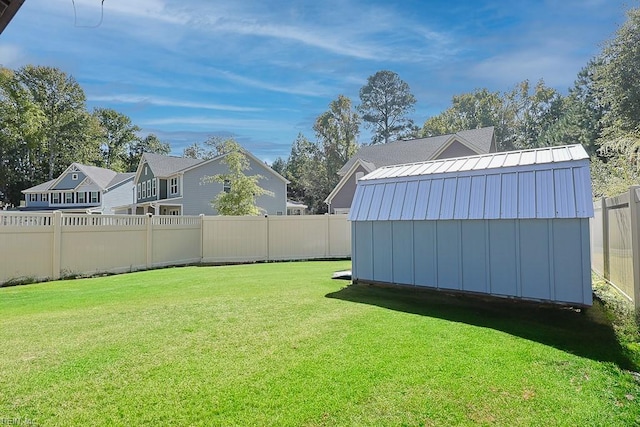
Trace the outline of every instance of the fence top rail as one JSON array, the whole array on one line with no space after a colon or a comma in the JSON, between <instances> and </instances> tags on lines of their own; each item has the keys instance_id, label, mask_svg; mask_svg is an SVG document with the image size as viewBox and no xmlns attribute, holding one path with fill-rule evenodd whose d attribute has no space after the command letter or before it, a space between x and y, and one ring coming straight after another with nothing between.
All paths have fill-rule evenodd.
<instances>
[{"instance_id":1,"label":"fence top rail","mask_svg":"<svg viewBox=\"0 0 640 427\"><path fill-rule=\"evenodd\" d=\"M41 226L51 226L53 215L52 213L42 213L6 212L0 212L0 226L20 226L24 227Z\"/></svg>"},{"instance_id":2,"label":"fence top rail","mask_svg":"<svg viewBox=\"0 0 640 427\"><path fill-rule=\"evenodd\" d=\"M628 206L630 201L629 193L627 192L628 193L624 193L617 196L611 197L605 199L605 207L610 208Z\"/></svg>"},{"instance_id":3,"label":"fence top rail","mask_svg":"<svg viewBox=\"0 0 640 427\"><path fill-rule=\"evenodd\" d=\"M161 216L159 215L151 217L153 225L199 225L203 219L199 216L174 216L176 215Z\"/></svg>"}]
</instances>

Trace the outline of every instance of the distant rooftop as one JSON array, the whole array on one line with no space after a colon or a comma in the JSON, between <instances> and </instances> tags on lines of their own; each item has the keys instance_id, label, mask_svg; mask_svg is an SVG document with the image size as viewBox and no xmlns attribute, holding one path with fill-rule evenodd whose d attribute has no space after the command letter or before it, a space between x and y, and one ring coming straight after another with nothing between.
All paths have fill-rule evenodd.
<instances>
[{"instance_id":1,"label":"distant rooftop","mask_svg":"<svg viewBox=\"0 0 640 427\"><path fill-rule=\"evenodd\" d=\"M374 164L374 169L391 165L403 164L418 161L426 161L431 159L442 149L443 145L456 136L473 145L477 152L484 153L490 153L494 132L494 126L462 131L452 134L408 140L401 140L384 144L362 146L357 152L341 169L338 173L342 175L348 171L357 159Z\"/></svg>"}]
</instances>

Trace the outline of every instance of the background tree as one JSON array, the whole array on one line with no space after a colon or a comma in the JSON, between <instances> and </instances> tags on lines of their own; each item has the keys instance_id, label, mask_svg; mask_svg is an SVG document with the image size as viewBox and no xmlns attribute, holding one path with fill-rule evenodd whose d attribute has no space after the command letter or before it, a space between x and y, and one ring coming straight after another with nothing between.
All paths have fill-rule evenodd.
<instances>
[{"instance_id":1,"label":"background tree","mask_svg":"<svg viewBox=\"0 0 640 427\"><path fill-rule=\"evenodd\" d=\"M41 122L44 118L44 114L38 105L33 102L25 88L21 86L13 71L5 68L0 68L0 201L15 205L19 204L22 189L27 188L29 184L43 176L42 167L38 160L43 138Z\"/></svg>"},{"instance_id":2,"label":"background tree","mask_svg":"<svg viewBox=\"0 0 640 427\"><path fill-rule=\"evenodd\" d=\"M413 121L407 118L407 114L413 111L416 99L410 91L409 85L401 79L395 72L382 70L369 77L366 84L361 88L359 93L361 104L358 109L366 126L373 130L372 144L385 143L398 138L405 133L411 135L415 134Z\"/></svg>"},{"instance_id":3,"label":"background tree","mask_svg":"<svg viewBox=\"0 0 640 427\"><path fill-rule=\"evenodd\" d=\"M286 172L287 164L286 160L281 157L277 157L272 163L270 167L275 171L280 174L280 175L285 176Z\"/></svg>"},{"instance_id":4,"label":"background tree","mask_svg":"<svg viewBox=\"0 0 640 427\"><path fill-rule=\"evenodd\" d=\"M452 106L438 115L426 120L421 131L422 136L427 137L455 133L463 130L494 126L495 128L496 140L500 143L511 137L512 117L506 109L502 95L498 92L492 92L483 88L470 93L455 95L452 99Z\"/></svg>"},{"instance_id":5,"label":"background tree","mask_svg":"<svg viewBox=\"0 0 640 427\"><path fill-rule=\"evenodd\" d=\"M112 109L104 108L95 108L93 114L100 126L100 146L102 157L101 163L103 167L117 171L123 172L127 170L129 166L129 160L128 155L131 150L135 151L135 147L138 141L136 133L140 131L139 127L132 124L131 119L127 116Z\"/></svg>"},{"instance_id":6,"label":"background tree","mask_svg":"<svg viewBox=\"0 0 640 427\"><path fill-rule=\"evenodd\" d=\"M471 93L457 95L452 98L452 106L438 115L425 120L422 130L422 136L433 136L453 133L463 130L494 126L498 151L532 148L551 145L552 141L547 138L547 130L559 121L562 112L563 98L555 89L547 87L542 79L532 88L526 79L519 83L510 91L502 94L484 89L478 89Z\"/></svg>"},{"instance_id":7,"label":"background tree","mask_svg":"<svg viewBox=\"0 0 640 427\"><path fill-rule=\"evenodd\" d=\"M616 195L622 187L637 184L640 180L640 9L636 8L627 12L627 20L618 30L615 37L606 43L601 53L595 62L593 77L593 87L596 98L602 106L601 130L598 142L598 158L593 160L592 167L594 174L594 189L599 189L605 195Z\"/></svg>"},{"instance_id":8,"label":"background tree","mask_svg":"<svg viewBox=\"0 0 640 427\"><path fill-rule=\"evenodd\" d=\"M329 110L323 113L317 118L313 127L321 145L328 180L328 184L332 189L339 179L337 172L349 159L356 152L358 145L356 140L359 132L360 119L357 112L352 109L352 104L349 98L343 95L339 95L337 99L333 101L329 104Z\"/></svg>"},{"instance_id":9,"label":"background tree","mask_svg":"<svg viewBox=\"0 0 640 427\"><path fill-rule=\"evenodd\" d=\"M265 211L256 205L257 197L264 195L273 195L272 193L264 189L258 185L258 181L263 178L261 175L247 175L243 172L250 169L249 161L244 153L242 147L235 141L230 138L219 144L219 150L227 155L220 161L228 166L229 172L225 174L219 174L211 176L205 176L202 181L206 183L216 182L228 185L228 190L220 193L211 201L212 205L220 215L258 215Z\"/></svg>"},{"instance_id":10,"label":"background tree","mask_svg":"<svg viewBox=\"0 0 640 427\"><path fill-rule=\"evenodd\" d=\"M288 186L288 197L293 200L303 203L307 205L311 213L325 213L327 209L324 200L328 194L327 190L328 186L328 180L323 152L318 145L308 140L304 135L300 133L292 145L290 155L286 163L285 176L290 182Z\"/></svg>"},{"instance_id":11,"label":"background tree","mask_svg":"<svg viewBox=\"0 0 640 427\"><path fill-rule=\"evenodd\" d=\"M183 157L197 159L204 159L206 155L206 149L202 145L196 142L186 147L183 151Z\"/></svg>"},{"instance_id":12,"label":"background tree","mask_svg":"<svg viewBox=\"0 0 640 427\"><path fill-rule=\"evenodd\" d=\"M154 153L164 155L168 155L171 151L170 144L168 143L161 142L157 136L152 133L143 138L138 138L133 142L128 145L128 153L126 170L132 172L136 170L137 168L143 153Z\"/></svg>"},{"instance_id":13,"label":"background tree","mask_svg":"<svg viewBox=\"0 0 640 427\"><path fill-rule=\"evenodd\" d=\"M591 60L579 73L572 88L570 88L568 96L562 98L559 117L557 121L549 126L540 137L549 142L549 145L561 145L581 143L590 155L596 155L597 141L602 131L602 120L604 112L604 107L600 98L595 89L595 72L599 66L599 58Z\"/></svg>"},{"instance_id":14,"label":"background tree","mask_svg":"<svg viewBox=\"0 0 640 427\"><path fill-rule=\"evenodd\" d=\"M91 117L86 110L86 98L83 90L73 77L56 68L51 67L27 65L16 72L16 77L21 85L27 90L33 103L37 104L44 116L40 122L43 147L38 152L38 164L47 170L47 179L52 179L60 173L72 162L92 163L96 160L95 127L91 122Z\"/></svg>"},{"instance_id":15,"label":"background tree","mask_svg":"<svg viewBox=\"0 0 640 427\"><path fill-rule=\"evenodd\" d=\"M545 85L542 79L532 88L528 80L521 82L510 92L505 95L504 99L506 114L513 116L513 136L503 139L501 149L525 149L542 147L551 145L549 141L543 138L547 129L552 126L559 120L562 104L562 97L556 90Z\"/></svg>"},{"instance_id":16,"label":"background tree","mask_svg":"<svg viewBox=\"0 0 640 427\"><path fill-rule=\"evenodd\" d=\"M203 142L201 143L195 142L183 150L183 157L201 159L211 159L225 153L229 146L227 143L230 138L223 137L218 135L210 136Z\"/></svg>"}]
</instances>

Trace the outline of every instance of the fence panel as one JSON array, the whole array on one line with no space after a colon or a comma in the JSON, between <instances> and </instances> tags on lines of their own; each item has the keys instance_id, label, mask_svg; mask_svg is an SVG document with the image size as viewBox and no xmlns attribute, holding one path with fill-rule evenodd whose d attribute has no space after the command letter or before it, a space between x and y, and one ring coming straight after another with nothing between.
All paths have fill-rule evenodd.
<instances>
[{"instance_id":1,"label":"fence panel","mask_svg":"<svg viewBox=\"0 0 640 427\"><path fill-rule=\"evenodd\" d=\"M591 222L592 269L601 275L631 300L640 308L640 187L631 187L627 193L611 198L605 198L595 203L595 215Z\"/></svg>"},{"instance_id":2,"label":"fence panel","mask_svg":"<svg viewBox=\"0 0 640 427\"><path fill-rule=\"evenodd\" d=\"M0 213L0 283L13 279L20 279L41 280L53 277L53 241L52 214L16 214Z\"/></svg>"},{"instance_id":3,"label":"fence panel","mask_svg":"<svg viewBox=\"0 0 640 427\"><path fill-rule=\"evenodd\" d=\"M153 216L152 221L152 267L197 263L201 262L201 243L202 231L201 226L202 220L200 217L176 216Z\"/></svg>"},{"instance_id":4,"label":"fence panel","mask_svg":"<svg viewBox=\"0 0 640 427\"><path fill-rule=\"evenodd\" d=\"M269 260L301 259L324 258L329 257L329 240L328 233L329 229L328 216L310 215L309 216L273 217L268 218Z\"/></svg>"},{"instance_id":5,"label":"fence panel","mask_svg":"<svg viewBox=\"0 0 640 427\"><path fill-rule=\"evenodd\" d=\"M244 262L349 257L351 250L351 230L346 215L262 217L214 217L148 216L65 214L53 212L33 214L0 213L0 283L15 279L26 278L33 279L58 278L62 276L131 271L154 267L204 262L209 263Z\"/></svg>"},{"instance_id":6,"label":"fence panel","mask_svg":"<svg viewBox=\"0 0 640 427\"><path fill-rule=\"evenodd\" d=\"M60 250L60 276L81 274L82 275L106 272L122 272L140 270L147 267L147 225L148 217L142 216L135 217L92 215L63 215L62 220Z\"/></svg>"},{"instance_id":7,"label":"fence panel","mask_svg":"<svg viewBox=\"0 0 640 427\"><path fill-rule=\"evenodd\" d=\"M336 257L343 258L351 256L351 223L347 219L347 215L328 215L329 225L329 251L328 253L329 257Z\"/></svg>"},{"instance_id":8,"label":"fence panel","mask_svg":"<svg viewBox=\"0 0 640 427\"><path fill-rule=\"evenodd\" d=\"M267 240L267 218L261 217L203 217L202 232L202 261L211 263L264 261L269 259Z\"/></svg>"}]
</instances>

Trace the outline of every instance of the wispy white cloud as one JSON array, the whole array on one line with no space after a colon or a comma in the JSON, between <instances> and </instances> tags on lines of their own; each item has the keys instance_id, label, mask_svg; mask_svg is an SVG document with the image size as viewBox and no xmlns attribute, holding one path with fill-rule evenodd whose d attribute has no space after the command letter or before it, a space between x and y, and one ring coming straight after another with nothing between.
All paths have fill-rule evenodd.
<instances>
[{"instance_id":1,"label":"wispy white cloud","mask_svg":"<svg viewBox=\"0 0 640 427\"><path fill-rule=\"evenodd\" d=\"M191 116L182 117L181 115L174 117L169 117L145 120L141 121L140 125L144 127L165 126L173 126L177 125L187 127L199 126L202 127L213 127L225 129L260 130L266 131L282 129L286 124L267 119L240 119L225 117Z\"/></svg>"},{"instance_id":2,"label":"wispy white cloud","mask_svg":"<svg viewBox=\"0 0 640 427\"><path fill-rule=\"evenodd\" d=\"M277 25L247 20L242 21L225 19L214 21L209 28L218 31L229 32L237 34L289 40L337 54L360 59L374 59L378 57L379 50L374 45L364 42L342 37L338 34L322 31L312 28L287 25Z\"/></svg>"},{"instance_id":3,"label":"wispy white cloud","mask_svg":"<svg viewBox=\"0 0 640 427\"><path fill-rule=\"evenodd\" d=\"M352 1L341 1L316 7L306 13L301 12L293 14L284 7L275 8L278 12L265 11L248 3L235 3L234 7L202 6L187 13L192 13L189 25L201 32L212 33L221 33L267 40L280 40L293 46L315 48L324 52L360 60L403 62L426 58L432 59L446 56L452 53L452 41L448 33L435 30L398 12L391 8L370 5ZM414 40L419 49L398 49L398 40ZM312 7L306 4L302 9Z\"/></svg>"},{"instance_id":4,"label":"wispy white cloud","mask_svg":"<svg viewBox=\"0 0 640 427\"><path fill-rule=\"evenodd\" d=\"M319 85L311 81L307 81L300 83L280 84L273 81L268 81L249 77L241 75L226 70L212 69L208 70L212 76L221 77L230 82L244 86L270 91L295 95L314 96L326 96L327 92L326 86Z\"/></svg>"},{"instance_id":5,"label":"wispy white cloud","mask_svg":"<svg viewBox=\"0 0 640 427\"><path fill-rule=\"evenodd\" d=\"M256 112L263 111L263 108L208 103L188 101L143 95L127 94L119 94L115 95L90 95L87 97L89 101L128 104L146 104L158 106L191 108L196 109L205 109L235 112Z\"/></svg>"}]
</instances>

